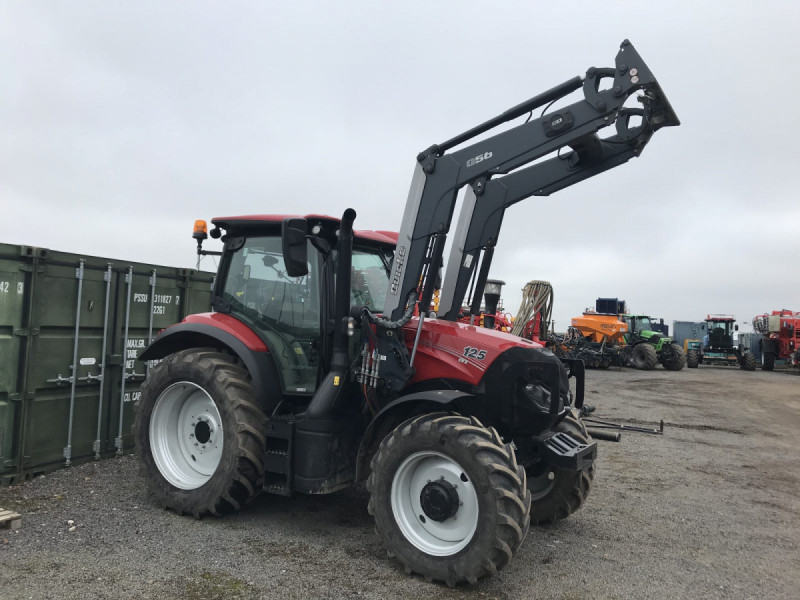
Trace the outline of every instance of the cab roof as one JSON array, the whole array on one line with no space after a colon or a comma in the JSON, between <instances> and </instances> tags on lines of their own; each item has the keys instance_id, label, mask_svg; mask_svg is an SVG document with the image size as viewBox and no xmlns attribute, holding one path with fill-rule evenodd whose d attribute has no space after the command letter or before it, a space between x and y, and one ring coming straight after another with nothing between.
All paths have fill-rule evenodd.
<instances>
[{"instance_id":1,"label":"cab roof","mask_svg":"<svg viewBox=\"0 0 800 600\"><path fill-rule=\"evenodd\" d=\"M288 218L305 218L311 227L318 224L324 227L333 227L338 228L341 219L327 215L309 214L304 216L283 214L263 214L261 215L250 215L219 217L212 219L212 223L220 228L241 230L266 229L280 228L283 221ZM388 245L396 246L398 238L398 233L393 231L379 230L354 230L354 236L358 240Z\"/></svg>"}]
</instances>

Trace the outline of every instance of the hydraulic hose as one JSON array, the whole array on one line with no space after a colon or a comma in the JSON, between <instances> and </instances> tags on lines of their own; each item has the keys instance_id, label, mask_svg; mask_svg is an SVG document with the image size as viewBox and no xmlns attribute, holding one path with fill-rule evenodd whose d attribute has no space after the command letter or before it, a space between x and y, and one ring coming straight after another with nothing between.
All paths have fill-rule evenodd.
<instances>
[{"instance_id":1,"label":"hydraulic hose","mask_svg":"<svg viewBox=\"0 0 800 600\"><path fill-rule=\"evenodd\" d=\"M374 313L366 307L363 308L363 314L370 322L380 327L393 330L400 328L410 321L413 315L416 302L416 290L412 290L407 297L406 302L407 307L405 312L400 319L396 321L392 321Z\"/></svg>"}]
</instances>

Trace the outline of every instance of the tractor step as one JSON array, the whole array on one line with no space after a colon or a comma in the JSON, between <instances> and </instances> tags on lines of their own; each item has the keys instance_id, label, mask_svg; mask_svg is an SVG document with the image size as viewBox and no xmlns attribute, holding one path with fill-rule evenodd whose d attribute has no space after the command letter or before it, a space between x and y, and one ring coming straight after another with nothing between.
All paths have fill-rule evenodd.
<instances>
[{"instance_id":1,"label":"tractor step","mask_svg":"<svg viewBox=\"0 0 800 600\"><path fill-rule=\"evenodd\" d=\"M584 470L591 466L597 455L597 445L595 441L590 444L584 444L567 433L563 432L558 432L543 440L543 445L545 453L544 459L549 463L562 469L577 470Z\"/></svg>"},{"instance_id":2,"label":"tractor step","mask_svg":"<svg viewBox=\"0 0 800 600\"><path fill-rule=\"evenodd\" d=\"M292 496L292 484L293 474L292 466L293 456L293 447L295 423L291 414L274 418L267 423L264 483L264 490L269 493L285 496Z\"/></svg>"}]
</instances>

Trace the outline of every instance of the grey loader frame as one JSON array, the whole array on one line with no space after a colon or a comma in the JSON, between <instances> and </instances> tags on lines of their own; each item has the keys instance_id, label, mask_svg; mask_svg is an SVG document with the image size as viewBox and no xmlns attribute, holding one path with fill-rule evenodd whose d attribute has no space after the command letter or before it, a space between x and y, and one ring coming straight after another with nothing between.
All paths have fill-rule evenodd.
<instances>
[{"instance_id":1,"label":"grey loader frame","mask_svg":"<svg viewBox=\"0 0 800 600\"><path fill-rule=\"evenodd\" d=\"M394 320L401 319L413 290L417 292L421 308L430 305L442 261L444 246L460 188L470 185L458 224L440 301L440 311L446 319L456 319L470 280L476 271L480 251L486 251L472 298L480 299L505 208L530 196L545 196L621 164L638 155L653 133L661 127L679 125L679 121L653 75L630 42L621 43L614 68L590 68L584 78L575 77L506 111L500 115L441 144L433 146L419 154L398 239L389 291L384 307L384 315ZM582 88L584 98L559 110L525 122L488 138L449 153L450 149L498 126L557 100ZM624 108L625 101L639 90L642 108ZM616 124L616 135L602 140L597 134L598 130ZM553 152L560 155L511 174L507 174ZM607 78L614 79L610 88L600 91L600 81ZM641 117L641 125L630 126L631 117Z\"/></svg>"}]
</instances>

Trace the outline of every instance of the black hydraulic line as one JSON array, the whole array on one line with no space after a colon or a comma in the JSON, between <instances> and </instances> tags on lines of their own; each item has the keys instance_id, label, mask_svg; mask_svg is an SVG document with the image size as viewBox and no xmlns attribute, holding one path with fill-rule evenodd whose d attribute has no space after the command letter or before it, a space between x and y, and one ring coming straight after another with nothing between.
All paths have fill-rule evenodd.
<instances>
[{"instance_id":1,"label":"black hydraulic line","mask_svg":"<svg viewBox=\"0 0 800 600\"><path fill-rule=\"evenodd\" d=\"M431 271L434 267L437 272L441 264L446 236L442 235L436 235L434 240L427 272L425 279L419 306L420 315L429 311L437 280L436 273Z\"/></svg>"},{"instance_id":2,"label":"black hydraulic line","mask_svg":"<svg viewBox=\"0 0 800 600\"><path fill-rule=\"evenodd\" d=\"M576 76L505 111L501 114L454 137L440 144L435 145L426 151L420 154L419 160L432 153L440 154L472 138L511 120L518 118L533 110L546 105L579 89L583 86L583 78Z\"/></svg>"},{"instance_id":3,"label":"black hydraulic line","mask_svg":"<svg viewBox=\"0 0 800 600\"><path fill-rule=\"evenodd\" d=\"M494 250L494 246L488 246L484 252L479 273L474 292L470 309L470 314L476 316L480 316L480 306L489 272L493 256Z\"/></svg>"}]
</instances>

